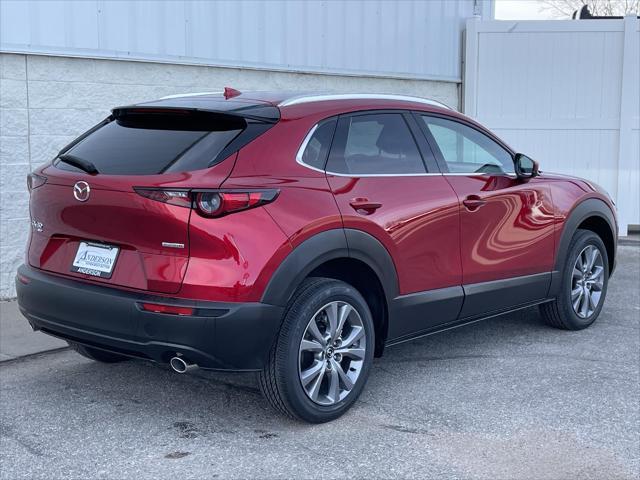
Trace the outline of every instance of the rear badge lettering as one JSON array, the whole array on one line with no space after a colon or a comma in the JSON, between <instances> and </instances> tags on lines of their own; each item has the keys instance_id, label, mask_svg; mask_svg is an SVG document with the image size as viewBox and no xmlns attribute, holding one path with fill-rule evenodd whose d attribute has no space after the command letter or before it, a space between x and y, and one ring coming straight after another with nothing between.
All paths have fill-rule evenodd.
<instances>
[{"instance_id":1,"label":"rear badge lettering","mask_svg":"<svg viewBox=\"0 0 640 480\"><path fill-rule=\"evenodd\" d=\"M164 247L171 248L182 249L184 248L184 244L182 243L164 242L162 242L162 246Z\"/></svg>"},{"instance_id":2,"label":"rear badge lettering","mask_svg":"<svg viewBox=\"0 0 640 480\"><path fill-rule=\"evenodd\" d=\"M43 232L44 228L44 227L43 223L36 220L32 220L31 223L33 229L37 232Z\"/></svg>"}]
</instances>

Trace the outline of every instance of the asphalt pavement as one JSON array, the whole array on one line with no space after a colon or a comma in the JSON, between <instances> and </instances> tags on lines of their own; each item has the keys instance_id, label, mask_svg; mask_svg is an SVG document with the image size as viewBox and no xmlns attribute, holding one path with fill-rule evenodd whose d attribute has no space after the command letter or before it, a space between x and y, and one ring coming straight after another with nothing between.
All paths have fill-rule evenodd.
<instances>
[{"instance_id":1,"label":"asphalt pavement","mask_svg":"<svg viewBox=\"0 0 640 480\"><path fill-rule=\"evenodd\" d=\"M587 331L567 332L545 327L535 307L388 349L384 357L376 360L367 388L353 409L341 419L328 424L311 426L288 420L271 411L259 393L254 376L207 373L179 376L160 366L136 361L112 365L96 364L66 349L0 363L0 479L110 478L148 478L363 478L580 479L639 478L640 470L640 248L623 246L619 250L619 261L600 320Z\"/></svg>"}]
</instances>

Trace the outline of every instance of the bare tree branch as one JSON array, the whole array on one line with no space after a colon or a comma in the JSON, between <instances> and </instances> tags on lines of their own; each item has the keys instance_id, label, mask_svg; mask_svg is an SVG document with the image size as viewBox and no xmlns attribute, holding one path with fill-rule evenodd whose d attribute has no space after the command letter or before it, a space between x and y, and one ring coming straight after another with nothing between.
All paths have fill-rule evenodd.
<instances>
[{"instance_id":1,"label":"bare tree branch","mask_svg":"<svg viewBox=\"0 0 640 480\"><path fill-rule=\"evenodd\" d=\"M541 0L541 10L546 11L559 18L563 17L568 18L577 10L581 9L585 4L588 5L590 13L595 16L613 16L636 15L640 14L640 0Z\"/></svg>"}]
</instances>

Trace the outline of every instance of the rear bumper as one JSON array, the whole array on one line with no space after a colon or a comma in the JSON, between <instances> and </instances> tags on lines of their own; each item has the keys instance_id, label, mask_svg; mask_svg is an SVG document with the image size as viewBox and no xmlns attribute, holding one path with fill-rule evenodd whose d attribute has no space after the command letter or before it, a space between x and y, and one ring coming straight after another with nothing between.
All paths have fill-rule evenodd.
<instances>
[{"instance_id":1,"label":"rear bumper","mask_svg":"<svg viewBox=\"0 0 640 480\"><path fill-rule=\"evenodd\" d=\"M178 352L202 368L235 371L253 371L262 369L278 331L284 308L262 303L223 303L186 300L149 295L89 284L56 276L22 265L18 270L16 284L19 308L34 329L66 340L131 356L165 363ZM195 309L195 316L182 316L148 312L141 309L141 302L152 302L191 307Z\"/></svg>"}]
</instances>

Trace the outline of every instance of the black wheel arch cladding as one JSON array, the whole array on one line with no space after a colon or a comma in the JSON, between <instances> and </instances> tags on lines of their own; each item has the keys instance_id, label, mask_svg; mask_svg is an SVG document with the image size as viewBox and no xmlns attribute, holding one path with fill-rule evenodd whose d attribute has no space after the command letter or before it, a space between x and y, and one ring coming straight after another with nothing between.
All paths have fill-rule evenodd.
<instances>
[{"instance_id":1,"label":"black wheel arch cladding","mask_svg":"<svg viewBox=\"0 0 640 480\"><path fill-rule=\"evenodd\" d=\"M564 223L564 226L560 240L556 250L557 254L555 263L554 270L559 271L563 269L571 240L580 226L584 222L595 217L604 220L607 224L609 228L610 238L601 238L606 247L609 267L609 275L611 275L614 269L617 244L617 229L614 214L606 203L599 199L591 198L581 202L573 209ZM608 245L608 242L613 244Z\"/></svg>"},{"instance_id":2,"label":"black wheel arch cladding","mask_svg":"<svg viewBox=\"0 0 640 480\"><path fill-rule=\"evenodd\" d=\"M303 280L319 266L331 260L342 258L354 258L366 263L376 274L383 288L387 301L397 297L399 291L397 273L391 256L381 242L371 235L362 231L351 229L332 229L317 234L304 241L289 254L276 270L269 282L263 294L261 301L268 304L285 306Z\"/></svg>"}]
</instances>

